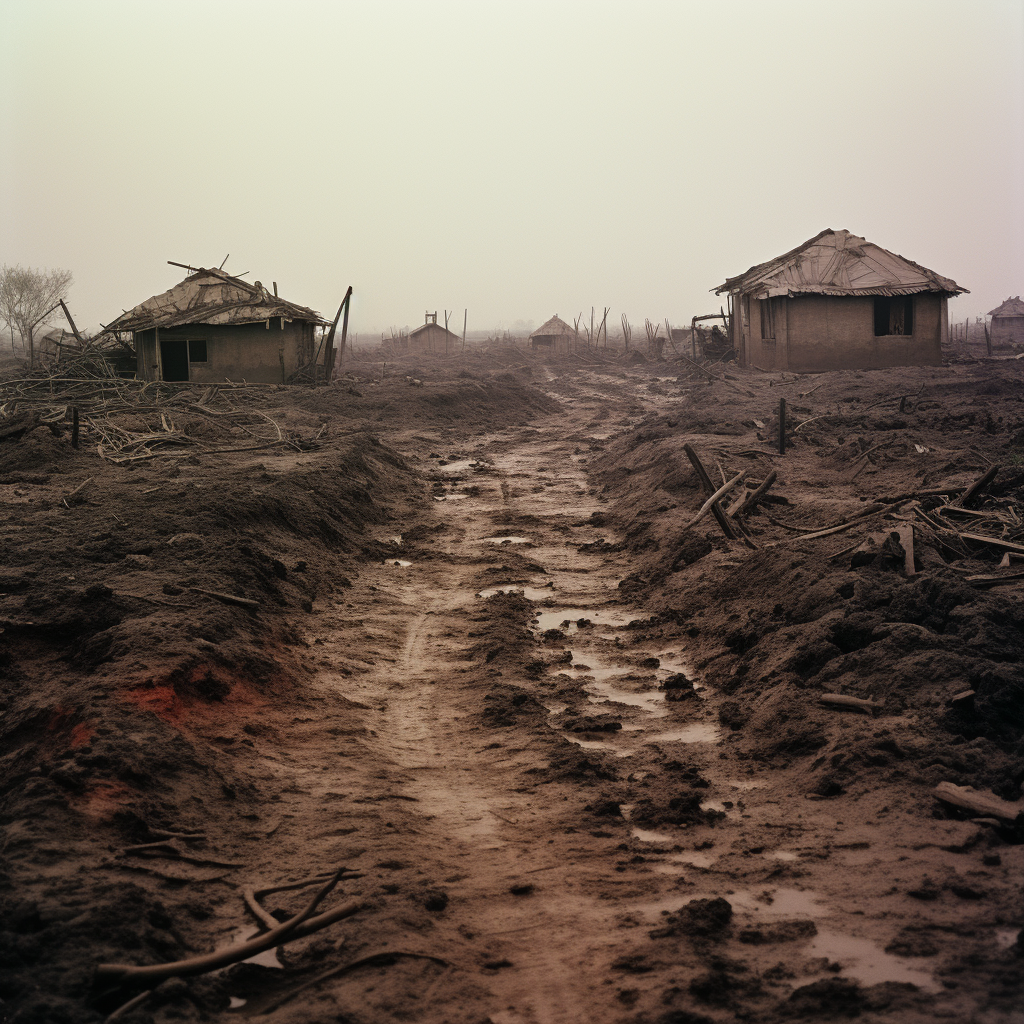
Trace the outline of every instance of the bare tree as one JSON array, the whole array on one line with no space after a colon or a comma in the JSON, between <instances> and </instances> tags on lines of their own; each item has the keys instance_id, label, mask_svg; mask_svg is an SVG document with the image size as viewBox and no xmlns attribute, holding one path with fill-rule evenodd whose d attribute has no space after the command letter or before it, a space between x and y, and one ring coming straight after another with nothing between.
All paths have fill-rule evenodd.
<instances>
[{"instance_id":1,"label":"bare tree","mask_svg":"<svg viewBox=\"0 0 1024 1024\"><path fill-rule=\"evenodd\" d=\"M12 346L15 327L29 353L30 363L34 364L35 358L34 336L37 328L50 322L55 311L66 297L72 281L72 272L58 269L45 271L17 266L10 267L5 264L0 272L0 317L12 333Z\"/></svg>"}]
</instances>

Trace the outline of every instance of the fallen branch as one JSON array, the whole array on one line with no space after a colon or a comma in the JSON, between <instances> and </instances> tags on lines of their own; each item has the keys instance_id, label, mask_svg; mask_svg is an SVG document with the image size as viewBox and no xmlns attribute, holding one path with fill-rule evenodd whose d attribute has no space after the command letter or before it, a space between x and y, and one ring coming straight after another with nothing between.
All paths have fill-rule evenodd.
<instances>
[{"instance_id":1,"label":"fallen branch","mask_svg":"<svg viewBox=\"0 0 1024 1024\"><path fill-rule=\"evenodd\" d=\"M739 508L729 514L735 519L748 513L754 510L764 497L775 482L777 478L776 471L772 470L769 474L757 489L753 492L740 504Z\"/></svg>"},{"instance_id":2,"label":"fallen branch","mask_svg":"<svg viewBox=\"0 0 1024 1024\"><path fill-rule=\"evenodd\" d=\"M707 514L713 507L717 507L717 502L744 480L750 470L744 469L731 480L725 483L707 499L693 520L685 526L683 530L689 530Z\"/></svg>"},{"instance_id":3,"label":"fallen branch","mask_svg":"<svg viewBox=\"0 0 1024 1024\"><path fill-rule=\"evenodd\" d=\"M256 609L260 607L260 602L252 599L237 596L221 592L195 587L189 587L191 591L219 600L225 603L237 605L252 609Z\"/></svg>"},{"instance_id":4,"label":"fallen branch","mask_svg":"<svg viewBox=\"0 0 1024 1024\"><path fill-rule=\"evenodd\" d=\"M842 694L821 694L819 698L819 703L832 706L859 711L864 713L871 714L882 707L882 704L873 701Z\"/></svg>"},{"instance_id":5,"label":"fallen branch","mask_svg":"<svg viewBox=\"0 0 1024 1024\"><path fill-rule=\"evenodd\" d=\"M1015 822L1024 811L1024 802L1012 803L997 797L991 792L977 791L970 787L962 787L950 782L941 782L935 787L934 794L936 798L943 802L969 812L976 817L991 817L1007 822Z\"/></svg>"},{"instance_id":6,"label":"fallen branch","mask_svg":"<svg viewBox=\"0 0 1024 1024\"><path fill-rule=\"evenodd\" d=\"M339 906L316 917L310 917L318 905L334 888L343 873L342 868L315 895L303 910L290 919L271 930L246 942L185 960L150 966L140 966L120 964L100 964L96 969L95 980L113 985L130 984L148 985L172 976L186 976L205 973L246 960L259 953L320 930L330 924L358 913L365 905L354 901Z\"/></svg>"},{"instance_id":7,"label":"fallen branch","mask_svg":"<svg viewBox=\"0 0 1024 1024\"><path fill-rule=\"evenodd\" d=\"M707 472L696 452L690 444L683 444L684 451L694 468L707 494L713 494L715 489ZM711 509L715 518L726 537L731 540L736 539L736 533L732 528L723 511L717 504L712 504Z\"/></svg>"},{"instance_id":8,"label":"fallen branch","mask_svg":"<svg viewBox=\"0 0 1024 1024\"><path fill-rule=\"evenodd\" d=\"M973 500L976 495L987 487L992 482L999 471L1000 467L997 465L992 465L982 476L977 479L970 485L966 489L954 503L955 506L965 507Z\"/></svg>"}]
</instances>

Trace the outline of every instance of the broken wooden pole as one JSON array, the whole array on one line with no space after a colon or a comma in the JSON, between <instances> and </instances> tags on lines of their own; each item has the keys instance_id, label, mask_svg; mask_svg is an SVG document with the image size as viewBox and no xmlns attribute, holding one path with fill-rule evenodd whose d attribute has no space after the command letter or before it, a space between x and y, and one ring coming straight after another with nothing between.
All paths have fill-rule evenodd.
<instances>
[{"instance_id":1,"label":"broken wooden pole","mask_svg":"<svg viewBox=\"0 0 1024 1024\"><path fill-rule=\"evenodd\" d=\"M780 398L779 405L779 454L785 454L786 446L786 402L784 398Z\"/></svg>"},{"instance_id":2,"label":"broken wooden pole","mask_svg":"<svg viewBox=\"0 0 1024 1024\"><path fill-rule=\"evenodd\" d=\"M725 483L708 498L695 517L684 529L690 529L706 515L713 507L717 507L717 502L744 480L749 471L745 469L738 474L732 479Z\"/></svg>"},{"instance_id":3,"label":"broken wooden pole","mask_svg":"<svg viewBox=\"0 0 1024 1024\"><path fill-rule=\"evenodd\" d=\"M978 494L986 488L994 479L998 473L1000 468L998 465L993 465L980 477L967 487L961 496L952 503L957 506L966 507L974 498Z\"/></svg>"},{"instance_id":4,"label":"broken wooden pole","mask_svg":"<svg viewBox=\"0 0 1024 1024\"><path fill-rule=\"evenodd\" d=\"M1024 805L1020 802L1014 803L1001 799L991 792L977 791L970 787L962 787L948 781L939 783L933 791L935 797L941 801L966 811L976 817L995 818L1005 822L1015 822L1024 810Z\"/></svg>"},{"instance_id":5,"label":"broken wooden pole","mask_svg":"<svg viewBox=\"0 0 1024 1024\"><path fill-rule=\"evenodd\" d=\"M759 503L776 481L777 477L776 471L772 470L769 474L757 489L749 495L735 511L731 513L731 517L736 519L745 514L754 510Z\"/></svg>"},{"instance_id":6,"label":"broken wooden pole","mask_svg":"<svg viewBox=\"0 0 1024 1024\"><path fill-rule=\"evenodd\" d=\"M684 451L697 473L703 487L708 495L714 495L715 489L707 472L695 450L688 444L683 444ZM728 539L737 539L736 534L720 506L716 503L711 506L711 511L723 532Z\"/></svg>"},{"instance_id":7,"label":"broken wooden pole","mask_svg":"<svg viewBox=\"0 0 1024 1024\"><path fill-rule=\"evenodd\" d=\"M78 330L66 305L62 298L59 303L72 330L72 332L79 344L84 347L85 343Z\"/></svg>"},{"instance_id":8,"label":"broken wooden pole","mask_svg":"<svg viewBox=\"0 0 1024 1024\"><path fill-rule=\"evenodd\" d=\"M344 303L344 311L342 325L342 334L340 346L338 352L338 363L340 366L343 361L346 349L350 304L353 287L349 286Z\"/></svg>"},{"instance_id":9,"label":"broken wooden pole","mask_svg":"<svg viewBox=\"0 0 1024 1024\"><path fill-rule=\"evenodd\" d=\"M828 693L820 695L819 703L836 707L858 711L869 714L883 706L876 702L849 695Z\"/></svg>"},{"instance_id":10,"label":"broken wooden pole","mask_svg":"<svg viewBox=\"0 0 1024 1024\"><path fill-rule=\"evenodd\" d=\"M324 358L325 382L330 383L333 368L334 358L334 339L339 319L340 319L351 292L350 286L344 298L339 306L338 310L327 337Z\"/></svg>"},{"instance_id":11,"label":"broken wooden pole","mask_svg":"<svg viewBox=\"0 0 1024 1024\"><path fill-rule=\"evenodd\" d=\"M898 535L899 541L904 553L904 568L906 576L913 576L916 572L914 549L914 533L913 524L908 522L899 526L894 532Z\"/></svg>"}]
</instances>

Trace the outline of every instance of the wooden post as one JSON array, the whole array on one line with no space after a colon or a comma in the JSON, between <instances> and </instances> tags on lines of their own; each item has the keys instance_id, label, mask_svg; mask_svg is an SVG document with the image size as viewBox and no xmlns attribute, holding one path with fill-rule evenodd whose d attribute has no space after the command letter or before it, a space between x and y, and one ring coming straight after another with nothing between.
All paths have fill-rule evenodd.
<instances>
[{"instance_id":1,"label":"wooden post","mask_svg":"<svg viewBox=\"0 0 1024 1024\"><path fill-rule=\"evenodd\" d=\"M79 344L84 347L84 341L81 336L63 299L59 301L62 308L74 335Z\"/></svg>"},{"instance_id":2,"label":"wooden post","mask_svg":"<svg viewBox=\"0 0 1024 1024\"><path fill-rule=\"evenodd\" d=\"M684 444L684 451L698 475L707 495L712 496L715 492L715 488L707 472L695 450L688 444ZM720 506L715 502L711 507L711 511L726 537L730 539L736 539L736 535Z\"/></svg>"},{"instance_id":3,"label":"wooden post","mask_svg":"<svg viewBox=\"0 0 1024 1024\"><path fill-rule=\"evenodd\" d=\"M73 449L77 449L79 446L79 411L76 405L72 410L72 445Z\"/></svg>"},{"instance_id":4,"label":"wooden post","mask_svg":"<svg viewBox=\"0 0 1024 1024\"><path fill-rule=\"evenodd\" d=\"M344 310L342 326L342 336L339 351L338 361L339 365L343 362L346 348L349 313L352 290L351 285L348 290L344 304Z\"/></svg>"},{"instance_id":5,"label":"wooden post","mask_svg":"<svg viewBox=\"0 0 1024 1024\"><path fill-rule=\"evenodd\" d=\"M992 349L990 329L987 323L984 326L986 344L987 356L992 357Z\"/></svg>"},{"instance_id":6,"label":"wooden post","mask_svg":"<svg viewBox=\"0 0 1024 1024\"><path fill-rule=\"evenodd\" d=\"M347 303L352 290L350 285L345 296L341 303L328 335L325 348L324 362L325 374L325 382L330 383L333 371L334 359L334 339L338 322Z\"/></svg>"},{"instance_id":7,"label":"wooden post","mask_svg":"<svg viewBox=\"0 0 1024 1024\"><path fill-rule=\"evenodd\" d=\"M779 406L779 450L780 454L785 454L786 446L786 403L784 398L781 398Z\"/></svg>"}]
</instances>

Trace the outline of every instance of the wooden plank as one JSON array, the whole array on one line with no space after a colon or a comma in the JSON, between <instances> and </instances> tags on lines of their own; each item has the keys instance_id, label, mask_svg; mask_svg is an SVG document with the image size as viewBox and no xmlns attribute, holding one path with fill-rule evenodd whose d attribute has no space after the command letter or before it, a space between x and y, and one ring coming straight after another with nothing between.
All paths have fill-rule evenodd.
<instances>
[{"instance_id":1,"label":"wooden plank","mask_svg":"<svg viewBox=\"0 0 1024 1024\"><path fill-rule=\"evenodd\" d=\"M962 787L950 782L941 782L935 787L934 794L936 798L943 802L969 812L976 817L990 817L1013 823L1024 811L1024 802L1013 803L1003 800L990 792L974 790L970 787Z\"/></svg>"}]
</instances>

